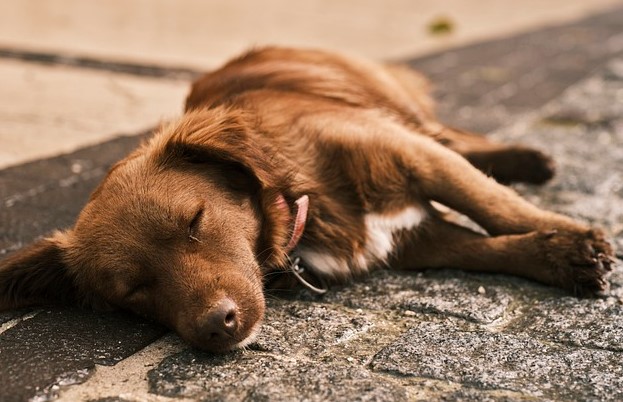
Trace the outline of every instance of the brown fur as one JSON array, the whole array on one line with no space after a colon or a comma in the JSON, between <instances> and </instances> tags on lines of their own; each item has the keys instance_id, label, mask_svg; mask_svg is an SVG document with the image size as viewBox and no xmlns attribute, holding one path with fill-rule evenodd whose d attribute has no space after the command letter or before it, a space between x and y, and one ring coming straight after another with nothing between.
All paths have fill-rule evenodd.
<instances>
[{"instance_id":1,"label":"brown fur","mask_svg":"<svg viewBox=\"0 0 623 402\"><path fill-rule=\"evenodd\" d=\"M292 217L278 205L282 195L290 206L303 194L311 198L307 227L297 250L323 254L328 264L316 267L316 274L330 281L342 281L381 264L404 269L447 267L514 274L571 290L577 294L590 294L605 288L604 274L610 267L612 251L601 232L563 216L538 209L476 168L504 182L519 181L542 183L553 176L553 164L546 155L525 147L496 144L480 136L443 126L435 118L426 79L406 67L375 64L319 51L269 48L250 52L196 81L187 100L187 113L110 170L81 213L74 227L17 252L0 263L0 309L57 301L126 308L168 324L193 345L210 350L225 350L247 343L264 316L263 279L277 277L270 285L294 282L286 270ZM410 207L422 214L421 224L390 233L395 247L386 255L372 249L368 219L391 219ZM470 217L489 233L489 237L451 223L430 202L434 200ZM226 336L212 321L224 313L233 326Z\"/></svg>"}]
</instances>

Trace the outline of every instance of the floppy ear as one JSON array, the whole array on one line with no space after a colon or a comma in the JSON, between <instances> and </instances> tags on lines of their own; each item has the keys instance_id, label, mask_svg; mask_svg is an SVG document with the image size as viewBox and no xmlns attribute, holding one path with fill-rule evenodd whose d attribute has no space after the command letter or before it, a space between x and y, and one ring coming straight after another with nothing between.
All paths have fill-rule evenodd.
<instances>
[{"instance_id":1,"label":"floppy ear","mask_svg":"<svg viewBox=\"0 0 623 402\"><path fill-rule=\"evenodd\" d=\"M287 254L283 249L287 241L289 218L278 205L280 195L289 200L295 199L290 193L288 183L292 172L286 160L274 150L262 136L256 132L253 119L240 110L218 107L213 109L200 109L187 113L175 125L165 129L162 137L155 140L155 146L161 150L155 154L161 164L174 164L183 161L195 163L223 163L226 167L225 175L228 180L234 180L239 183L241 173L251 178L247 190L257 197L264 221L271 223L262 225L258 255L267 250L272 250L272 254L268 256L264 253L261 263L279 265L286 261Z\"/></svg>"},{"instance_id":2,"label":"floppy ear","mask_svg":"<svg viewBox=\"0 0 623 402\"><path fill-rule=\"evenodd\" d=\"M208 162L224 162L238 165L254 178L263 189L269 189L280 187L282 183L274 150L270 149L266 141L258 141L251 119L241 111L220 107L209 110L199 110L188 113L181 119L173 129L159 155L164 162L184 160L197 163Z\"/></svg>"},{"instance_id":3,"label":"floppy ear","mask_svg":"<svg viewBox=\"0 0 623 402\"><path fill-rule=\"evenodd\" d=\"M66 235L59 232L52 237L40 240L13 253L0 262L0 311L10 309L24 307L38 304L59 303L68 303L75 302L77 298L77 291L63 258L64 253L63 245L66 241Z\"/></svg>"}]
</instances>

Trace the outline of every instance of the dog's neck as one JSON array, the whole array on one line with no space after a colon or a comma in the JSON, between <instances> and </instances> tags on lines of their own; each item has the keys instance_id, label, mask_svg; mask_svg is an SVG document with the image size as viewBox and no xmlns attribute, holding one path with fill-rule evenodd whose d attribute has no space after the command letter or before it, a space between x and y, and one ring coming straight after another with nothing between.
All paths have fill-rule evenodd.
<instances>
[{"instance_id":1,"label":"dog's neck","mask_svg":"<svg viewBox=\"0 0 623 402\"><path fill-rule=\"evenodd\" d=\"M271 278L267 284L269 289L284 290L288 289L297 282L317 294L322 294L326 292L327 288L325 282L310 270L305 270L305 263L295 250L305 231L309 209L309 198L306 194L300 197L290 206L283 195L279 194L275 203L278 208L287 219L289 223L289 233L287 244L282 247L282 251L287 255L287 261L285 266L281 265L268 267L266 272ZM279 281L280 278L286 281ZM284 287L283 284L289 284Z\"/></svg>"}]
</instances>

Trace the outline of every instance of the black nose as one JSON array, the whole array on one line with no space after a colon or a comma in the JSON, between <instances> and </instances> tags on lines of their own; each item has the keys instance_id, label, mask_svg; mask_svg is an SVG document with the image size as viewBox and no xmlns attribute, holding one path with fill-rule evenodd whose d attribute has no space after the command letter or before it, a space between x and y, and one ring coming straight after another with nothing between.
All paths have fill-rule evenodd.
<instances>
[{"instance_id":1,"label":"black nose","mask_svg":"<svg viewBox=\"0 0 623 402\"><path fill-rule=\"evenodd\" d=\"M226 297L222 299L205 314L200 325L202 334L208 339L219 340L225 340L231 338L234 334L238 327L239 323L238 324L237 306L235 302L229 298Z\"/></svg>"}]
</instances>

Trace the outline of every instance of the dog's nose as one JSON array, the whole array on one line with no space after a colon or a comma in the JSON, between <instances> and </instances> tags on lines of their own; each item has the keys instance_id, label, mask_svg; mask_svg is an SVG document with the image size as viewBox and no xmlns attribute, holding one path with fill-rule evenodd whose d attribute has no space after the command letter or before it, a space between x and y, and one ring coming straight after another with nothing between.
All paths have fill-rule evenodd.
<instances>
[{"instance_id":1,"label":"dog's nose","mask_svg":"<svg viewBox=\"0 0 623 402\"><path fill-rule=\"evenodd\" d=\"M238 321L237 306L235 302L229 298L226 297L222 299L203 316L201 327L201 331L208 339L223 340L232 337L238 327Z\"/></svg>"}]
</instances>

